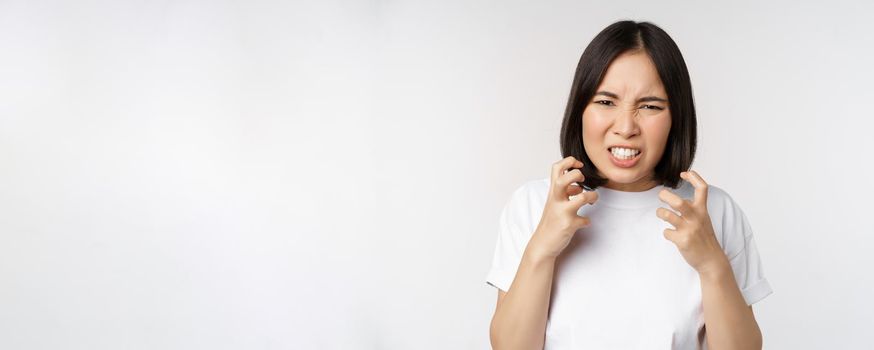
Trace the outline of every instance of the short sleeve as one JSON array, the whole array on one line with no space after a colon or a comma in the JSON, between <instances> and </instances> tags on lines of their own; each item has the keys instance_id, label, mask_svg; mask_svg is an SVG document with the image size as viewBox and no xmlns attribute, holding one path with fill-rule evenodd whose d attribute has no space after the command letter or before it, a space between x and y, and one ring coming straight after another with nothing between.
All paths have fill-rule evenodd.
<instances>
[{"instance_id":1,"label":"short sleeve","mask_svg":"<svg viewBox=\"0 0 874 350\"><path fill-rule=\"evenodd\" d=\"M772 289L764 273L761 259L749 221L743 211L731 198L727 198L727 206L722 227L725 240L735 247L728 249L733 252L728 257L739 288L747 304L751 305L763 299L772 293Z\"/></svg>"},{"instance_id":2,"label":"short sleeve","mask_svg":"<svg viewBox=\"0 0 874 350\"><path fill-rule=\"evenodd\" d=\"M498 235L491 266L486 277L486 283L506 292L511 286L525 249L533 231L529 199L528 187L524 185L515 190L510 199L502 209L498 222Z\"/></svg>"}]
</instances>

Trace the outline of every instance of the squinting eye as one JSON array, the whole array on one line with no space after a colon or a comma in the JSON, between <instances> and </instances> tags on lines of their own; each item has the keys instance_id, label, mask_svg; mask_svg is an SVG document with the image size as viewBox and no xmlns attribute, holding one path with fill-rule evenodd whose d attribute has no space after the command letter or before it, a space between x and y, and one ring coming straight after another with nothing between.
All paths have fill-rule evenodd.
<instances>
[{"instance_id":1,"label":"squinting eye","mask_svg":"<svg viewBox=\"0 0 874 350\"><path fill-rule=\"evenodd\" d=\"M612 101L606 100L597 100L599 101L595 101L595 103L605 105L612 105Z\"/></svg>"},{"instance_id":2,"label":"squinting eye","mask_svg":"<svg viewBox=\"0 0 874 350\"><path fill-rule=\"evenodd\" d=\"M646 109L663 110L663 108L658 106L650 105L643 105L642 108Z\"/></svg>"}]
</instances>

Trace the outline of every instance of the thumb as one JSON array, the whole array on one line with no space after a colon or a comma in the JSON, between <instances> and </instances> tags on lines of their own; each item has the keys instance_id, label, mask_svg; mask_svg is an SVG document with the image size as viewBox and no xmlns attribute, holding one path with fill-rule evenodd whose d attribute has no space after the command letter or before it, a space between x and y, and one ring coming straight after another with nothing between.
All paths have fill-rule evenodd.
<instances>
[{"instance_id":1,"label":"thumb","mask_svg":"<svg viewBox=\"0 0 874 350\"><path fill-rule=\"evenodd\" d=\"M677 230L668 228L663 231L663 233L664 237L668 240L672 242L676 245L678 243L679 233Z\"/></svg>"}]
</instances>

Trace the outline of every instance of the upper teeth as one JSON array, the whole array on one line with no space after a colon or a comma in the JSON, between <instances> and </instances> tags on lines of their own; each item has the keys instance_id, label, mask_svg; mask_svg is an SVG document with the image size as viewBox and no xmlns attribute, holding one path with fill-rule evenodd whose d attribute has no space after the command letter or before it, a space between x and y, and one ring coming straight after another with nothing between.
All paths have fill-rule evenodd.
<instances>
[{"instance_id":1,"label":"upper teeth","mask_svg":"<svg viewBox=\"0 0 874 350\"><path fill-rule=\"evenodd\" d=\"M618 147L614 147L610 149L612 153L616 158L623 159L629 159L637 155L640 151L635 149L631 149Z\"/></svg>"}]
</instances>

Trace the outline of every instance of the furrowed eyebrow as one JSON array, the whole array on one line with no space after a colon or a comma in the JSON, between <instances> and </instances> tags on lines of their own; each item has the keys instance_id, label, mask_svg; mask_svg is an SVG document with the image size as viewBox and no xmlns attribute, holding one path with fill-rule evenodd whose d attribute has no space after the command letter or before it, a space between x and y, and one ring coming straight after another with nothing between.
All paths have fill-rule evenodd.
<instances>
[{"instance_id":1,"label":"furrowed eyebrow","mask_svg":"<svg viewBox=\"0 0 874 350\"><path fill-rule=\"evenodd\" d=\"M649 102L653 101L667 103L668 101L666 99L654 96L648 96L640 98L636 101L637 103L644 102ZM607 91L599 91L594 95L601 95L616 99L620 98L614 93Z\"/></svg>"},{"instance_id":2,"label":"furrowed eyebrow","mask_svg":"<svg viewBox=\"0 0 874 350\"><path fill-rule=\"evenodd\" d=\"M637 100L637 102L651 102L651 101L667 103L668 101L665 99L659 97L653 96L646 96L648 97L644 97Z\"/></svg>"}]
</instances>

